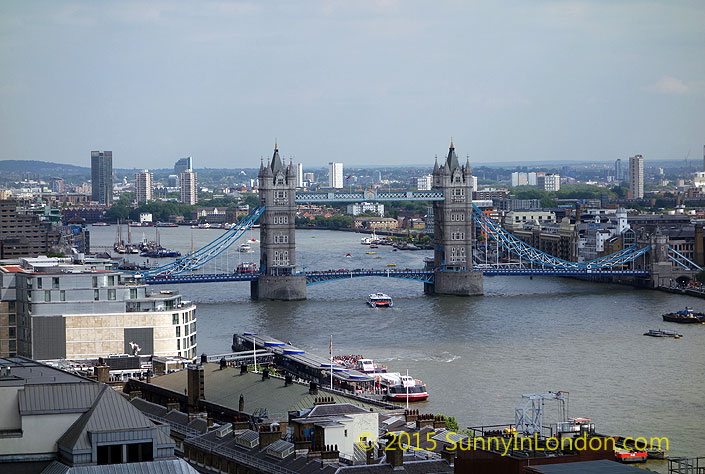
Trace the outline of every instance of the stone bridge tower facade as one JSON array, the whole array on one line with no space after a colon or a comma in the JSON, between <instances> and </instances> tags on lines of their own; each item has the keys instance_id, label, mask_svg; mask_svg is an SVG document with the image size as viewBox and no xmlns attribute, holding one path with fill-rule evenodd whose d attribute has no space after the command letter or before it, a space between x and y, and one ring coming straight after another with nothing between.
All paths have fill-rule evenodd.
<instances>
[{"instance_id":1,"label":"stone bridge tower facade","mask_svg":"<svg viewBox=\"0 0 705 474\"><path fill-rule=\"evenodd\" d=\"M483 295L482 273L473 271L473 254L474 224L472 218L472 174L468 159L464 166L460 166L452 140L445 163L439 166L436 159L432 177L432 189L443 191L444 201L435 201L433 206L434 218L434 285L425 284L425 292L431 294L474 295Z\"/></svg>"},{"instance_id":2,"label":"stone bridge tower facade","mask_svg":"<svg viewBox=\"0 0 705 474\"><path fill-rule=\"evenodd\" d=\"M276 143L271 163L266 165L262 162L258 176L259 204L266 207L259 219L260 227L260 270L262 274L258 280L252 282L251 293L252 298L286 300L298 300L306 298L306 289L305 276L296 274L295 224L296 212L295 194L296 190L296 169L292 162L285 166L279 154Z\"/></svg>"}]
</instances>

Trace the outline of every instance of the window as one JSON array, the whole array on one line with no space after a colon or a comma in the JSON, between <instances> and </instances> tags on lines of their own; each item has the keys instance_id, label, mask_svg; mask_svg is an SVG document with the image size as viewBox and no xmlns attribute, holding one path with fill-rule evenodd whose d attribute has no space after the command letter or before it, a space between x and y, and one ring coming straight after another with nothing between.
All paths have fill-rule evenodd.
<instances>
[{"instance_id":1,"label":"window","mask_svg":"<svg viewBox=\"0 0 705 474\"><path fill-rule=\"evenodd\" d=\"M53 277L52 280L52 288L55 289L59 289L59 285L60 285L59 281L60 281L58 277Z\"/></svg>"},{"instance_id":2,"label":"window","mask_svg":"<svg viewBox=\"0 0 705 474\"><path fill-rule=\"evenodd\" d=\"M9 312L13 312L14 314L16 306L15 305L15 301L10 301L8 306Z\"/></svg>"},{"instance_id":3,"label":"window","mask_svg":"<svg viewBox=\"0 0 705 474\"><path fill-rule=\"evenodd\" d=\"M32 298L32 291L30 290L27 291L27 296L28 300L31 300Z\"/></svg>"},{"instance_id":4,"label":"window","mask_svg":"<svg viewBox=\"0 0 705 474\"><path fill-rule=\"evenodd\" d=\"M10 340L9 343L9 351L11 352L15 352L16 350L16 341L14 340Z\"/></svg>"},{"instance_id":5,"label":"window","mask_svg":"<svg viewBox=\"0 0 705 474\"><path fill-rule=\"evenodd\" d=\"M8 332L9 338L15 338L16 336L16 328L14 327L10 327L9 329L8 327Z\"/></svg>"},{"instance_id":6,"label":"window","mask_svg":"<svg viewBox=\"0 0 705 474\"><path fill-rule=\"evenodd\" d=\"M177 351L181 349L181 339L177 339Z\"/></svg>"},{"instance_id":7,"label":"window","mask_svg":"<svg viewBox=\"0 0 705 474\"><path fill-rule=\"evenodd\" d=\"M94 301L99 301L100 297L99 292L100 291L96 289L95 291L94 289Z\"/></svg>"},{"instance_id":8,"label":"window","mask_svg":"<svg viewBox=\"0 0 705 474\"><path fill-rule=\"evenodd\" d=\"M108 289L108 300L116 300L116 290L114 289Z\"/></svg>"},{"instance_id":9,"label":"window","mask_svg":"<svg viewBox=\"0 0 705 474\"><path fill-rule=\"evenodd\" d=\"M37 278L37 289L42 289L43 285L42 284L42 278Z\"/></svg>"},{"instance_id":10,"label":"window","mask_svg":"<svg viewBox=\"0 0 705 474\"><path fill-rule=\"evenodd\" d=\"M130 299L136 299L137 297L137 289L132 288L131 290L130 288Z\"/></svg>"},{"instance_id":11,"label":"window","mask_svg":"<svg viewBox=\"0 0 705 474\"><path fill-rule=\"evenodd\" d=\"M179 322L179 317L178 313L173 313L172 316L172 323L173 325L177 325Z\"/></svg>"},{"instance_id":12,"label":"window","mask_svg":"<svg viewBox=\"0 0 705 474\"><path fill-rule=\"evenodd\" d=\"M65 290L60 290L60 301L66 301L66 297Z\"/></svg>"},{"instance_id":13,"label":"window","mask_svg":"<svg viewBox=\"0 0 705 474\"><path fill-rule=\"evenodd\" d=\"M95 276L93 276L92 279L92 286L93 288L97 288L98 286L98 278Z\"/></svg>"},{"instance_id":14,"label":"window","mask_svg":"<svg viewBox=\"0 0 705 474\"><path fill-rule=\"evenodd\" d=\"M114 281L115 277L113 276L108 276L108 286L114 286Z\"/></svg>"},{"instance_id":15,"label":"window","mask_svg":"<svg viewBox=\"0 0 705 474\"><path fill-rule=\"evenodd\" d=\"M177 339L178 338L180 337L180 326L176 326L175 331Z\"/></svg>"},{"instance_id":16,"label":"window","mask_svg":"<svg viewBox=\"0 0 705 474\"><path fill-rule=\"evenodd\" d=\"M8 320L9 325L15 325L16 323L16 315L14 314L10 314Z\"/></svg>"},{"instance_id":17,"label":"window","mask_svg":"<svg viewBox=\"0 0 705 474\"><path fill-rule=\"evenodd\" d=\"M281 233L279 234L275 234L274 239L274 243L288 243L288 235Z\"/></svg>"},{"instance_id":18,"label":"window","mask_svg":"<svg viewBox=\"0 0 705 474\"><path fill-rule=\"evenodd\" d=\"M44 293L44 301L47 302L51 302L51 291L49 290L45 290Z\"/></svg>"}]
</instances>

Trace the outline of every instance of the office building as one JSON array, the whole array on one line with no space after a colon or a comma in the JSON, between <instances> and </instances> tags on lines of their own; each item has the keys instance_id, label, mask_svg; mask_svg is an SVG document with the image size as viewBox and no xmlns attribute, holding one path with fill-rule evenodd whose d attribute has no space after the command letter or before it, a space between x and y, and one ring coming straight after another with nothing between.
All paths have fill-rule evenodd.
<instances>
[{"instance_id":1,"label":"office building","mask_svg":"<svg viewBox=\"0 0 705 474\"><path fill-rule=\"evenodd\" d=\"M302 163L298 163L297 166L297 174L296 176L297 188L303 188L304 186L304 178L303 167Z\"/></svg>"},{"instance_id":2,"label":"office building","mask_svg":"<svg viewBox=\"0 0 705 474\"><path fill-rule=\"evenodd\" d=\"M92 200L108 206L112 205L112 151L91 151L91 173L92 195Z\"/></svg>"},{"instance_id":3,"label":"office building","mask_svg":"<svg viewBox=\"0 0 705 474\"><path fill-rule=\"evenodd\" d=\"M17 202L13 200L0 200L0 259L37 256L48 252L52 246L58 243L60 236L58 232L52 230L50 224L41 222L39 216L32 214L20 214L17 209Z\"/></svg>"},{"instance_id":4,"label":"office building","mask_svg":"<svg viewBox=\"0 0 705 474\"><path fill-rule=\"evenodd\" d=\"M122 353L193 358L196 354L196 328L195 305L182 299L178 293L170 291L150 293L140 279L112 269L112 261L94 259L83 264L76 264L67 259L41 257L22 259L17 263L0 265L0 287L9 319L14 307L16 326L16 354L40 360L93 358Z\"/></svg>"},{"instance_id":5,"label":"office building","mask_svg":"<svg viewBox=\"0 0 705 474\"><path fill-rule=\"evenodd\" d=\"M180 188L181 202L190 205L195 205L198 200L197 177L197 173L190 170L180 173Z\"/></svg>"},{"instance_id":6,"label":"office building","mask_svg":"<svg viewBox=\"0 0 705 474\"><path fill-rule=\"evenodd\" d=\"M146 169L145 169L135 174L136 201L139 203L151 201L153 197L153 174Z\"/></svg>"},{"instance_id":7,"label":"office building","mask_svg":"<svg viewBox=\"0 0 705 474\"><path fill-rule=\"evenodd\" d=\"M629 158L629 171L630 193L630 198L635 199L640 199L644 197L644 160L642 155L637 155Z\"/></svg>"},{"instance_id":8,"label":"office building","mask_svg":"<svg viewBox=\"0 0 705 474\"><path fill-rule=\"evenodd\" d=\"M428 174L430 175L425 175L416 179L416 188L420 191L430 191L432 186L432 175Z\"/></svg>"},{"instance_id":9,"label":"office building","mask_svg":"<svg viewBox=\"0 0 705 474\"><path fill-rule=\"evenodd\" d=\"M614 169L615 176L615 180L620 181L624 180L625 179L625 175L623 167L622 160L618 158L615 162L615 171Z\"/></svg>"},{"instance_id":10,"label":"office building","mask_svg":"<svg viewBox=\"0 0 705 474\"><path fill-rule=\"evenodd\" d=\"M189 170L193 171L193 166L192 157L188 155L188 157L177 160L174 166L174 174L179 175L184 172Z\"/></svg>"},{"instance_id":11,"label":"office building","mask_svg":"<svg viewBox=\"0 0 705 474\"><path fill-rule=\"evenodd\" d=\"M371 202L364 202L360 203L355 203L347 205L347 214L357 216L363 213L368 213L378 215L383 218L384 214L384 204Z\"/></svg>"},{"instance_id":12,"label":"office building","mask_svg":"<svg viewBox=\"0 0 705 474\"><path fill-rule=\"evenodd\" d=\"M543 176L537 176L537 184L538 188L547 191L551 192L555 192L560 190L560 175L556 174L547 174Z\"/></svg>"},{"instance_id":13,"label":"office building","mask_svg":"<svg viewBox=\"0 0 705 474\"><path fill-rule=\"evenodd\" d=\"M343 172L343 163L329 162L329 180L328 187L331 188L340 189L344 187Z\"/></svg>"}]
</instances>

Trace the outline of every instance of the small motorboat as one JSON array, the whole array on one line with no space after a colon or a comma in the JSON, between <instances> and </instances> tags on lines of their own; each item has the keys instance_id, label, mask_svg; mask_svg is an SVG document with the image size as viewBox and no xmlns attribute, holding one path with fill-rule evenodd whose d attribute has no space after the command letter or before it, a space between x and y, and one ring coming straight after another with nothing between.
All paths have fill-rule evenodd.
<instances>
[{"instance_id":1,"label":"small motorboat","mask_svg":"<svg viewBox=\"0 0 705 474\"><path fill-rule=\"evenodd\" d=\"M373 251L369 251L365 253L368 255L373 255L377 253Z\"/></svg>"},{"instance_id":2,"label":"small motorboat","mask_svg":"<svg viewBox=\"0 0 705 474\"><path fill-rule=\"evenodd\" d=\"M646 336L659 337L672 337L678 339L683 336L675 331L669 330L656 329L656 330L653 329L643 334Z\"/></svg>"},{"instance_id":3,"label":"small motorboat","mask_svg":"<svg viewBox=\"0 0 705 474\"><path fill-rule=\"evenodd\" d=\"M387 267L396 267L397 265L393 263L389 263L391 264L387 264Z\"/></svg>"},{"instance_id":4,"label":"small motorboat","mask_svg":"<svg viewBox=\"0 0 705 474\"><path fill-rule=\"evenodd\" d=\"M347 258L351 258L353 256L349 253L348 253L344 256Z\"/></svg>"},{"instance_id":5,"label":"small motorboat","mask_svg":"<svg viewBox=\"0 0 705 474\"><path fill-rule=\"evenodd\" d=\"M393 301L391 297L383 293L377 293L373 294L369 294L367 303L373 308L380 307L393 307Z\"/></svg>"},{"instance_id":6,"label":"small motorboat","mask_svg":"<svg viewBox=\"0 0 705 474\"><path fill-rule=\"evenodd\" d=\"M255 251L253 249L252 251L251 245L248 243L243 243L238 247L238 251L241 253L251 253Z\"/></svg>"}]
</instances>

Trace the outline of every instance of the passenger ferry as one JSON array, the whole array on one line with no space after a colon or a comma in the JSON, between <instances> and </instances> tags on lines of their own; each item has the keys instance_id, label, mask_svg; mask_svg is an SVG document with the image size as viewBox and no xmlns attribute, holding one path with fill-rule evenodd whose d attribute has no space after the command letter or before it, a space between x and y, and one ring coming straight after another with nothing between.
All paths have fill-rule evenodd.
<instances>
[{"instance_id":1,"label":"passenger ferry","mask_svg":"<svg viewBox=\"0 0 705 474\"><path fill-rule=\"evenodd\" d=\"M378 306L383 307L393 307L393 301L391 297L383 293L369 294L367 303L373 308Z\"/></svg>"},{"instance_id":2,"label":"passenger ferry","mask_svg":"<svg viewBox=\"0 0 705 474\"><path fill-rule=\"evenodd\" d=\"M257 264L252 262L246 262L239 264L236 268L235 273L240 274L244 274L257 273L258 271Z\"/></svg>"},{"instance_id":3,"label":"passenger ferry","mask_svg":"<svg viewBox=\"0 0 705 474\"><path fill-rule=\"evenodd\" d=\"M428 394L425 385L414 385L408 386L399 384L391 386L387 389L386 398L392 401L410 401L408 402L424 401L428 399Z\"/></svg>"}]
</instances>

